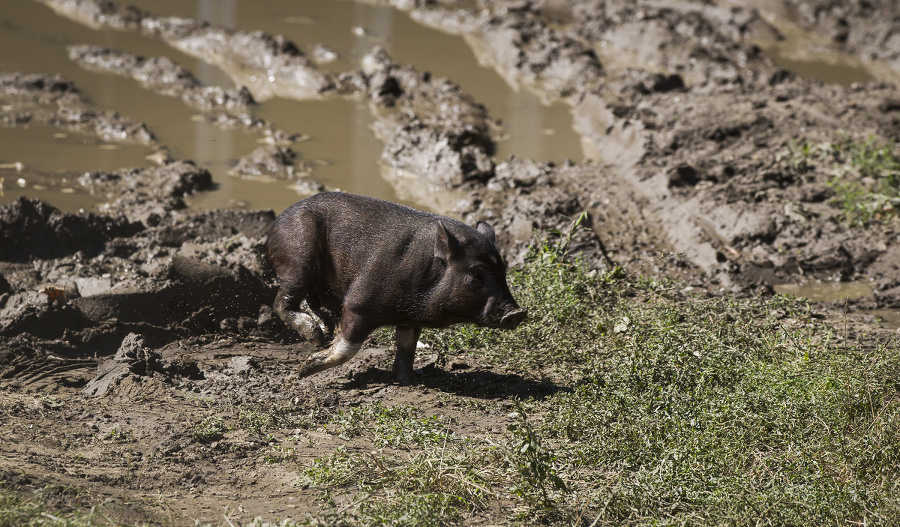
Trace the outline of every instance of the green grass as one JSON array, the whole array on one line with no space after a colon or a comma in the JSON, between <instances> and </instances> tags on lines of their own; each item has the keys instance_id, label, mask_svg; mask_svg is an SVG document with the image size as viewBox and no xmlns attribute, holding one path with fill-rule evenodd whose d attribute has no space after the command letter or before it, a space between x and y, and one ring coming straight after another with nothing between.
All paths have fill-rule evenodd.
<instances>
[{"instance_id":1,"label":"green grass","mask_svg":"<svg viewBox=\"0 0 900 527\"><path fill-rule=\"evenodd\" d=\"M848 135L832 143L815 144L805 141L793 146L791 165L794 170L800 173L815 169L823 170L833 174L830 184L835 193L833 203L841 209L844 220L853 225L863 225L887 220L900 214L900 159L897 154L897 147L893 142L882 143L872 137L862 141L854 141Z\"/></svg>"},{"instance_id":2,"label":"green grass","mask_svg":"<svg viewBox=\"0 0 900 527\"><path fill-rule=\"evenodd\" d=\"M192 437L197 441L201 443L209 443L224 438L225 434L229 429L225 423L224 419L216 415L210 415L194 426L192 430Z\"/></svg>"},{"instance_id":3,"label":"green grass","mask_svg":"<svg viewBox=\"0 0 900 527\"><path fill-rule=\"evenodd\" d=\"M56 507L51 504L60 501L67 501L78 493L72 489L49 486L29 496L24 496L11 490L0 480L0 527L86 527L113 526L122 525L109 519L96 507L86 511L76 510L62 510L70 507Z\"/></svg>"},{"instance_id":4,"label":"green grass","mask_svg":"<svg viewBox=\"0 0 900 527\"><path fill-rule=\"evenodd\" d=\"M327 457L316 460L303 474L303 482L325 490L349 488L357 494L358 509L349 512L352 516L352 525L443 525L458 520L462 511L478 510L484 507L490 494L488 479L492 477L487 469L496 466L494 448L458 436L447 427L448 420L437 415L425 416L415 406L401 405L390 407L375 403L336 413L328 427L332 432L349 441L366 438L367 449L353 451L340 447ZM324 500L333 504L330 492L326 492Z\"/></svg>"},{"instance_id":5,"label":"green grass","mask_svg":"<svg viewBox=\"0 0 900 527\"><path fill-rule=\"evenodd\" d=\"M465 353L484 357L524 377L570 387L544 399L524 401L506 417L510 425L502 439L454 434L459 424L403 406L364 405L334 419L332 432L344 435L350 443L309 468L305 477L329 497L341 492L359 496L360 504L352 510L354 523L372 525L406 521L426 525L468 523L499 508L506 522L593 525L848 525L900 525L900 353L896 341L880 343L866 336L852 343L820 321L805 303L783 297L740 300L691 296L674 284L623 277L622 273L597 274L565 256L564 240L533 249L524 268L511 270L510 281L518 300L530 310L530 319L516 331L502 332L470 327L427 333L424 338L446 355ZM400 447L401 454L382 453Z\"/></svg>"}]
</instances>

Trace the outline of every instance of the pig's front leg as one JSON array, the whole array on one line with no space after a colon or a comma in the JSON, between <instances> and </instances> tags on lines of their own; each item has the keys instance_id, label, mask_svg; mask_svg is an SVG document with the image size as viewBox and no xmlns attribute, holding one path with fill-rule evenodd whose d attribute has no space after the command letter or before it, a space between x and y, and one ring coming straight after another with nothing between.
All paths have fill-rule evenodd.
<instances>
[{"instance_id":1,"label":"pig's front leg","mask_svg":"<svg viewBox=\"0 0 900 527\"><path fill-rule=\"evenodd\" d=\"M421 327L405 326L397 326L396 331L396 354L393 369L400 384L406 386L413 384L415 380L413 366L417 343L422 329Z\"/></svg>"},{"instance_id":2,"label":"pig's front leg","mask_svg":"<svg viewBox=\"0 0 900 527\"><path fill-rule=\"evenodd\" d=\"M335 339L329 348L323 351L312 354L301 367L298 375L302 378L345 363L357 354L371 330L362 327L352 321L355 317L348 317L346 313L342 319Z\"/></svg>"},{"instance_id":3,"label":"pig's front leg","mask_svg":"<svg viewBox=\"0 0 900 527\"><path fill-rule=\"evenodd\" d=\"M293 292L286 286L282 286L279 291L274 304L274 310L287 325L299 333L301 337L319 346L323 346L326 342L327 328L322 318L316 315L305 299L298 303L297 298L304 298Z\"/></svg>"}]
</instances>

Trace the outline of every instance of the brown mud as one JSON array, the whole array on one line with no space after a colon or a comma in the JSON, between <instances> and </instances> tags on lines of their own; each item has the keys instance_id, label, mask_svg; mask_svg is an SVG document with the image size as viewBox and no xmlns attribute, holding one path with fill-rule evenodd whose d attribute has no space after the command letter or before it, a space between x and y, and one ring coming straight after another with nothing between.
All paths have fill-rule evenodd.
<instances>
[{"instance_id":1,"label":"brown mud","mask_svg":"<svg viewBox=\"0 0 900 527\"><path fill-rule=\"evenodd\" d=\"M457 37L481 63L515 89L571 111L571 132L583 153L563 162L500 154L506 123L454 81L401 62L374 43L354 57L341 56L326 44L300 47L284 36L162 13L100 0L41 0L43 16L74 27L156 43L139 52L66 39L67 58L93 74L128 79L152 101L175 98L208 126L250 134L249 147L218 172L181 155L180 143L163 144L152 128L93 101L57 72L0 71L0 133L29 134L46 129L58 140L72 135L116 150L131 166L88 165L64 176L0 158L0 350L0 480L23 492L51 485L81 488L110 502L106 510L122 521L175 524L246 522L254 517L302 519L319 508L319 493L298 486L296 469L263 460L269 441L243 432L209 443L193 440L192 431L216 407L254 405L310 416L310 428L277 429L276 440L295 436L300 464L336 449L335 438L312 427L339 408L378 400L458 413L468 435L495 433L505 422L504 400L546 394L548 383L505 373L501 364L469 363L466 370L442 370L426 352L419 359L421 385L402 389L392 381L390 350L376 345L343 367L301 381L293 375L310 349L271 314L276 283L262 252L266 227L288 203L326 188L357 188L358 181L319 180L300 133L285 126L286 119L256 114L266 104L348 104L363 114L361 130L381 147L369 169L377 194L473 222L491 221L506 257L516 265L537 231L564 230L584 210L589 220L569 246L597 270L619 265L631 274L675 279L681 286L737 296L805 291L799 283L863 283L820 309L848 317L861 331L878 326L868 309L890 323L900 306L900 224L896 217L864 226L846 224L832 200L831 174L819 170L797 173L788 161L797 142L832 142L843 136L889 142L900 133L900 92L885 78L852 83L827 83L786 70L763 50L784 39L782 21L810 31L858 64L900 69L900 31L893 2L764 1L747 3L575 0L453 2L371 1L418 24ZM237 184L223 178L280 183L278 200L255 210L191 207L220 186ZM443 405L446 393L490 402L481 415ZM188 58L218 74L203 76L188 69ZM16 190L19 179L39 185ZM80 497L59 497L77 508Z\"/></svg>"}]
</instances>

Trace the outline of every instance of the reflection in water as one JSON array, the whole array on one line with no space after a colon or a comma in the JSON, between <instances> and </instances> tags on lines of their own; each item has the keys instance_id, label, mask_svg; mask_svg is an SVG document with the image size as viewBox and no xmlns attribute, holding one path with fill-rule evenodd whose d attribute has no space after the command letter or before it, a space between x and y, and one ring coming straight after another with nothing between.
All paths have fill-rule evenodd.
<instances>
[{"instance_id":1,"label":"reflection in water","mask_svg":"<svg viewBox=\"0 0 900 527\"><path fill-rule=\"evenodd\" d=\"M233 178L225 173L237 161L234 159L235 147L234 135L238 132L232 129L215 127L199 117L194 124L194 152L188 153L187 157L194 160L201 165L215 172L216 191L221 197L212 208L249 205L248 201L242 198L233 187ZM198 0L197 18L208 21L212 24L231 28L235 26L236 10L236 0ZM201 60L196 60L195 75L206 85L231 86L230 78L221 70Z\"/></svg>"}]
</instances>

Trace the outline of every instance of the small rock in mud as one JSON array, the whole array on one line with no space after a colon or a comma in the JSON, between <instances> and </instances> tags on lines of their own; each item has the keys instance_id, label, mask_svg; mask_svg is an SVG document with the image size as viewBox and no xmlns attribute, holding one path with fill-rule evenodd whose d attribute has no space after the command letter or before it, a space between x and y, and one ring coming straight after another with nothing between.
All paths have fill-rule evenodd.
<instances>
[{"instance_id":1,"label":"small rock in mud","mask_svg":"<svg viewBox=\"0 0 900 527\"><path fill-rule=\"evenodd\" d=\"M241 375L245 376L254 371L259 370L259 365L253 357L244 355L231 358L227 367L225 368L224 373L235 375Z\"/></svg>"},{"instance_id":2,"label":"small rock in mud","mask_svg":"<svg viewBox=\"0 0 900 527\"><path fill-rule=\"evenodd\" d=\"M322 44L318 44L313 49L313 57L317 64L328 64L340 58L338 52L329 46Z\"/></svg>"},{"instance_id":3,"label":"small rock in mud","mask_svg":"<svg viewBox=\"0 0 900 527\"><path fill-rule=\"evenodd\" d=\"M310 196L326 190L326 188L323 184L312 178L307 176L299 177L291 186L296 191L299 196Z\"/></svg>"},{"instance_id":4,"label":"small rock in mud","mask_svg":"<svg viewBox=\"0 0 900 527\"><path fill-rule=\"evenodd\" d=\"M699 175L697 171L693 166L686 164L682 164L670 170L669 174L668 187L691 187L695 185L699 182Z\"/></svg>"}]
</instances>

